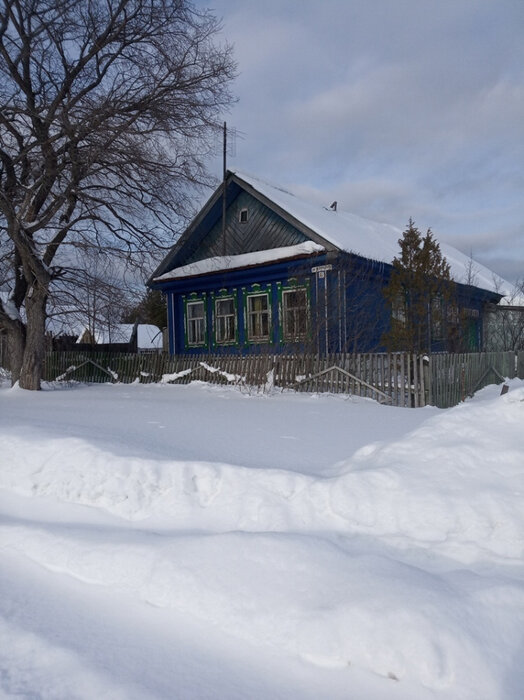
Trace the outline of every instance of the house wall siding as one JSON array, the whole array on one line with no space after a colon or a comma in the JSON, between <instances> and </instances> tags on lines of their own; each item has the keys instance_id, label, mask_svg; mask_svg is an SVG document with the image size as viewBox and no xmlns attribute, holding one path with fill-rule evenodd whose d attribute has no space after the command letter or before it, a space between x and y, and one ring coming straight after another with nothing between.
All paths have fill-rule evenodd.
<instances>
[{"instance_id":1,"label":"house wall siding","mask_svg":"<svg viewBox=\"0 0 524 700\"><path fill-rule=\"evenodd\" d=\"M389 279L390 267L346 254L323 253L306 259L279 262L253 268L179 279L164 283L163 288L168 294L170 352L177 354L227 353L240 354L263 352L315 352L323 354L337 352L375 352L385 350L382 339L390 324L390 312L383 295L383 288ZM449 335L432 341L432 352L447 350L481 350L483 306L485 301L480 291L458 285L455 302L460 312L460 323L457 327L457 347L449 348ZM282 335L282 289L295 285L307 287L310 313L309 332L306 339L295 342L284 342ZM271 334L267 342L250 342L247 337L246 324L246 295L268 292L271 314ZM236 309L236 340L222 344L216 342L214 323L214 305L216 298L234 298ZM206 341L198 346L188 346L185 313L187 300L205 300L206 326Z\"/></svg>"},{"instance_id":2,"label":"house wall siding","mask_svg":"<svg viewBox=\"0 0 524 700\"><path fill-rule=\"evenodd\" d=\"M200 260L217 256L239 254L295 245L307 241L306 236L265 205L246 192L241 191L237 198L229 206L226 216L226 238L225 253L222 232L222 222L221 218L213 225L199 247L190 254L181 264L187 264ZM244 224L239 221L240 211L247 209L248 217Z\"/></svg>"},{"instance_id":3,"label":"house wall siding","mask_svg":"<svg viewBox=\"0 0 524 700\"><path fill-rule=\"evenodd\" d=\"M250 269L231 271L224 275L216 273L195 278L175 280L164 283L164 291L168 292L168 304L170 323L170 351L176 354L187 353L199 354L207 352L230 353L300 351L320 352L369 351L379 349L381 337L387 326L389 315L381 292L384 281L384 267L356 258L349 260L347 255L335 257L331 254L321 254L311 258L277 263ZM296 286L306 289L309 306L309 331L307 337L296 342L286 342L282 336L282 290ZM271 314L271 334L268 342L255 343L248 340L246 329L246 295L268 292ZM214 314L214 300L221 297L234 297L237 311L237 341L222 345L215 343ZM206 316L206 343L191 347L186 344L185 306L188 301L205 300Z\"/></svg>"}]
</instances>

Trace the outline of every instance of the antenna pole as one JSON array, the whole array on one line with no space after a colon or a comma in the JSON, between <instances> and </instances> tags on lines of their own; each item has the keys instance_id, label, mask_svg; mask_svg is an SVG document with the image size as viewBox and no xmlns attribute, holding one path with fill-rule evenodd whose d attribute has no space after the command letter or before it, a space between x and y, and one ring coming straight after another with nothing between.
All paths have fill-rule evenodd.
<instances>
[{"instance_id":1,"label":"antenna pole","mask_svg":"<svg viewBox=\"0 0 524 700\"><path fill-rule=\"evenodd\" d=\"M226 181L227 165L226 161L227 151L227 123L224 121L223 128L223 181L222 204L222 245L223 243L222 251L224 257L226 254L226 186Z\"/></svg>"}]
</instances>

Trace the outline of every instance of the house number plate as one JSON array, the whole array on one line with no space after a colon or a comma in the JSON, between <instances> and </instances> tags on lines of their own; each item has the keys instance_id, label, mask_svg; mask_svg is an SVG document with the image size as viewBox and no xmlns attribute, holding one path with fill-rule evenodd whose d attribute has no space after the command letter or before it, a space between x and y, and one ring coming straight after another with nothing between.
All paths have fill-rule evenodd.
<instances>
[{"instance_id":1,"label":"house number plate","mask_svg":"<svg viewBox=\"0 0 524 700\"><path fill-rule=\"evenodd\" d=\"M320 273L319 275L320 277L324 277L324 273L328 271L332 270L332 265L328 265L316 266L311 268L312 273Z\"/></svg>"}]
</instances>

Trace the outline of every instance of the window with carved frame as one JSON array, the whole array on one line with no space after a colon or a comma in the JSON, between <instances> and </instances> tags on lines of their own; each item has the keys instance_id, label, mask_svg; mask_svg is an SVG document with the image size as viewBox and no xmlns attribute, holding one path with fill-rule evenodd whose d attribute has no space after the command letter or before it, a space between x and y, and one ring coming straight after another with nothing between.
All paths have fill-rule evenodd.
<instances>
[{"instance_id":1,"label":"window with carved frame","mask_svg":"<svg viewBox=\"0 0 524 700\"><path fill-rule=\"evenodd\" d=\"M205 298L191 298L185 300L185 321L186 343L187 347L196 347L206 345L206 309Z\"/></svg>"}]
</instances>

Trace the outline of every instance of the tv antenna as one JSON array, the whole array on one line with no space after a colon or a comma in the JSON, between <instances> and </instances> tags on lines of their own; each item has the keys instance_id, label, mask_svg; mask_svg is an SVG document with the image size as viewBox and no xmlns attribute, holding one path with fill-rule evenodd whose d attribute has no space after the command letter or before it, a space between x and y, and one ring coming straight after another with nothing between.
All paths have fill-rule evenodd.
<instances>
[{"instance_id":1,"label":"tv antenna","mask_svg":"<svg viewBox=\"0 0 524 700\"><path fill-rule=\"evenodd\" d=\"M228 146L228 131L227 122L224 121L223 126L223 172L222 195L222 255L225 256L226 254L227 243L226 238L226 187L227 165L227 156L228 154L233 157L236 155L236 139L237 133L235 128L229 128L230 142Z\"/></svg>"}]
</instances>

